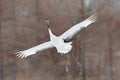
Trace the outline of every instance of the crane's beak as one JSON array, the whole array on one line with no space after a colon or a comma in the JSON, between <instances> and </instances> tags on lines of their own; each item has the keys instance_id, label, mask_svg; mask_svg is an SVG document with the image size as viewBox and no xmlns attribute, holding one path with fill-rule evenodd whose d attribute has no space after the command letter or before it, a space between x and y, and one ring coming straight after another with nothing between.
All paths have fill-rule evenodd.
<instances>
[{"instance_id":1,"label":"crane's beak","mask_svg":"<svg viewBox=\"0 0 120 80\"><path fill-rule=\"evenodd\" d=\"M50 28L50 26L48 18L45 18L45 22L46 22L48 28Z\"/></svg>"}]
</instances>

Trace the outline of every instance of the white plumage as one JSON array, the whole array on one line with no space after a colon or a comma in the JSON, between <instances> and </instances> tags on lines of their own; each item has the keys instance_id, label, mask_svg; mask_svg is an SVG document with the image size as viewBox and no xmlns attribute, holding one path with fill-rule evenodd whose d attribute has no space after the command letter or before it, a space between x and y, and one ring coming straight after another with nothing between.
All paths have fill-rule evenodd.
<instances>
[{"instance_id":1,"label":"white plumage","mask_svg":"<svg viewBox=\"0 0 120 80\"><path fill-rule=\"evenodd\" d=\"M25 57L32 55L39 51L44 50L50 48L54 47L53 46L50 42L50 41L43 43L39 45L26 50L17 52L18 53L17 56L22 58Z\"/></svg>"},{"instance_id":2,"label":"white plumage","mask_svg":"<svg viewBox=\"0 0 120 80\"><path fill-rule=\"evenodd\" d=\"M46 19L46 22L47 24L50 37L50 41L43 43L39 45L23 51L20 51L16 53L18 57L19 57L23 58L31 55L36 54L36 52L44 50L55 47L56 48L58 53L64 54L69 52L72 48L72 44L71 46L72 42L70 42L74 39L75 35L77 35L80 30L85 27L86 27L92 23L94 23L97 19L96 15L93 15L91 16L85 20L80 23L77 24L72 27L66 31L66 32L59 36L55 36L50 29L50 27L48 19Z\"/></svg>"}]
</instances>

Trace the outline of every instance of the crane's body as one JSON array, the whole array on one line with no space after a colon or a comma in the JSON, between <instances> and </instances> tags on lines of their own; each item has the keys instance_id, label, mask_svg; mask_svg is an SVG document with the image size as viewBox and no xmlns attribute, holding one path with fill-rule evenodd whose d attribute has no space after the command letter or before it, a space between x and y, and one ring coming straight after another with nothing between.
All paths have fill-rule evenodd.
<instances>
[{"instance_id":1,"label":"crane's body","mask_svg":"<svg viewBox=\"0 0 120 80\"><path fill-rule=\"evenodd\" d=\"M57 49L57 52L63 54L68 53L72 48L72 44L71 46L72 42L65 43L63 39L59 37L58 37L55 39L51 40L52 45Z\"/></svg>"},{"instance_id":2,"label":"crane's body","mask_svg":"<svg viewBox=\"0 0 120 80\"><path fill-rule=\"evenodd\" d=\"M50 25L48 19L46 19L46 22L47 24L50 37L50 41L43 43L39 45L26 50L17 52L17 56L23 58L28 56L31 55L35 54L36 52L51 48L55 47L58 53L65 54L71 51L72 47L72 42L71 42L81 29L86 27L92 23L94 23L96 20L97 19L95 15L93 15L91 16L85 20L80 23L79 23L72 27L64 33L63 34L59 36L55 36L52 32L50 28Z\"/></svg>"},{"instance_id":3,"label":"crane's body","mask_svg":"<svg viewBox=\"0 0 120 80\"><path fill-rule=\"evenodd\" d=\"M56 48L58 53L64 54L69 52L72 48L71 44L72 42L65 43L63 38L58 36L55 36L52 32L50 28L50 25L48 19L46 19L46 22L47 24L50 37L50 41L52 45Z\"/></svg>"}]
</instances>

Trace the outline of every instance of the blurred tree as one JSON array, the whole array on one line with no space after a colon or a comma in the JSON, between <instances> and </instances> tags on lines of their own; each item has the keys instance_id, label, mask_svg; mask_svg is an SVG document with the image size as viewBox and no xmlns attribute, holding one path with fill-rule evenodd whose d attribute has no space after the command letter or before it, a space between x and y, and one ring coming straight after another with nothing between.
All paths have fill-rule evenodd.
<instances>
[{"instance_id":1,"label":"blurred tree","mask_svg":"<svg viewBox=\"0 0 120 80\"><path fill-rule=\"evenodd\" d=\"M17 0L13 0L13 7L12 5L13 9L13 22L14 22L12 26L14 27L12 27L14 34L14 39L13 37L14 42L12 48L15 53L16 51L16 35L17 37L16 32L16 25L17 27L16 22L17 24L16 20L16 16L17 18L16 13L16 3L15 5L16 1ZM11 79L16 80L17 74L17 60L16 59L18 58L13 58L12 63L13 64L12 68L11 72L12 70L12 76L13 78Z\"/></svg>"},{"instance_id":2,"label":"blurred tree","mask_svg":"<svg viewBox=\"0 0 120 80\"><path fill-rule=\"evenodd\" d=\"M1 25L2 18L2 14L1 16L2 10L2 6L1 5L2 5L0 0L0 79L0 80L4 80L3 69L4 65L3 67L3 53L2 40L2 23Z\"/></svg>"},{"instance_id":3,"label":"blurred tree","mask_svg":"<svg viewBox=\"0 0 120 80\"><path fill-rule=\"evenodd\" d=\"M78 51L80 55L79 54L80 58L79 56L80 60L79 58L80 62L80 66L81 64L80 69L80 77L82 77L82 80L86 80L86 76L85 63L85 42L84 41L86 33L85 29L83 29L81 34L82 34L81 40L79 39L78 43L79 41L81 42L77 44L80 44L76 46L78 46ZM85 0L79 0L81 1L80 4L81 2L80 6L81 4L80 12L82 15L82 17L80 18L84 19L85 13L85 9L86 11L85 6Z\"/></svg>"},{"instance_id":4,"label":"blurred tree","mask_svg":"<svg viewBox=\"0 0 120 80\"><path fill-rule=\"evenodd\" d=\"M114 57L113 52L112 46L113 47L112 34L112 28L111 27L113 26L111 26L113 23L113 21L111 21L111 25L108 24L109 28L107 32L108 36L108 74L110 79L108 80L114 80L113 75L113 55Z\"/></svg>"}]
</instances>

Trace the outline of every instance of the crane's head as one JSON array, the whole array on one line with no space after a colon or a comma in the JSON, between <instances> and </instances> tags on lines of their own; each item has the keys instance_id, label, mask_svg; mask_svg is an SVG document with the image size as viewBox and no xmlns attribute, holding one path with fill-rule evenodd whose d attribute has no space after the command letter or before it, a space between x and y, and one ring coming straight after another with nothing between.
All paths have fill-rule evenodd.
<instances>
[{"instance_id":1,"label":"crane's head","mask_svg":"<svg viewBox=\"0 0 120 80\"><path fill-rule=\"evenodd\" d=\"M48 28L50 28L49 20L46 16L45 21L46 23Z\"/></svg>"}]
</instances>

